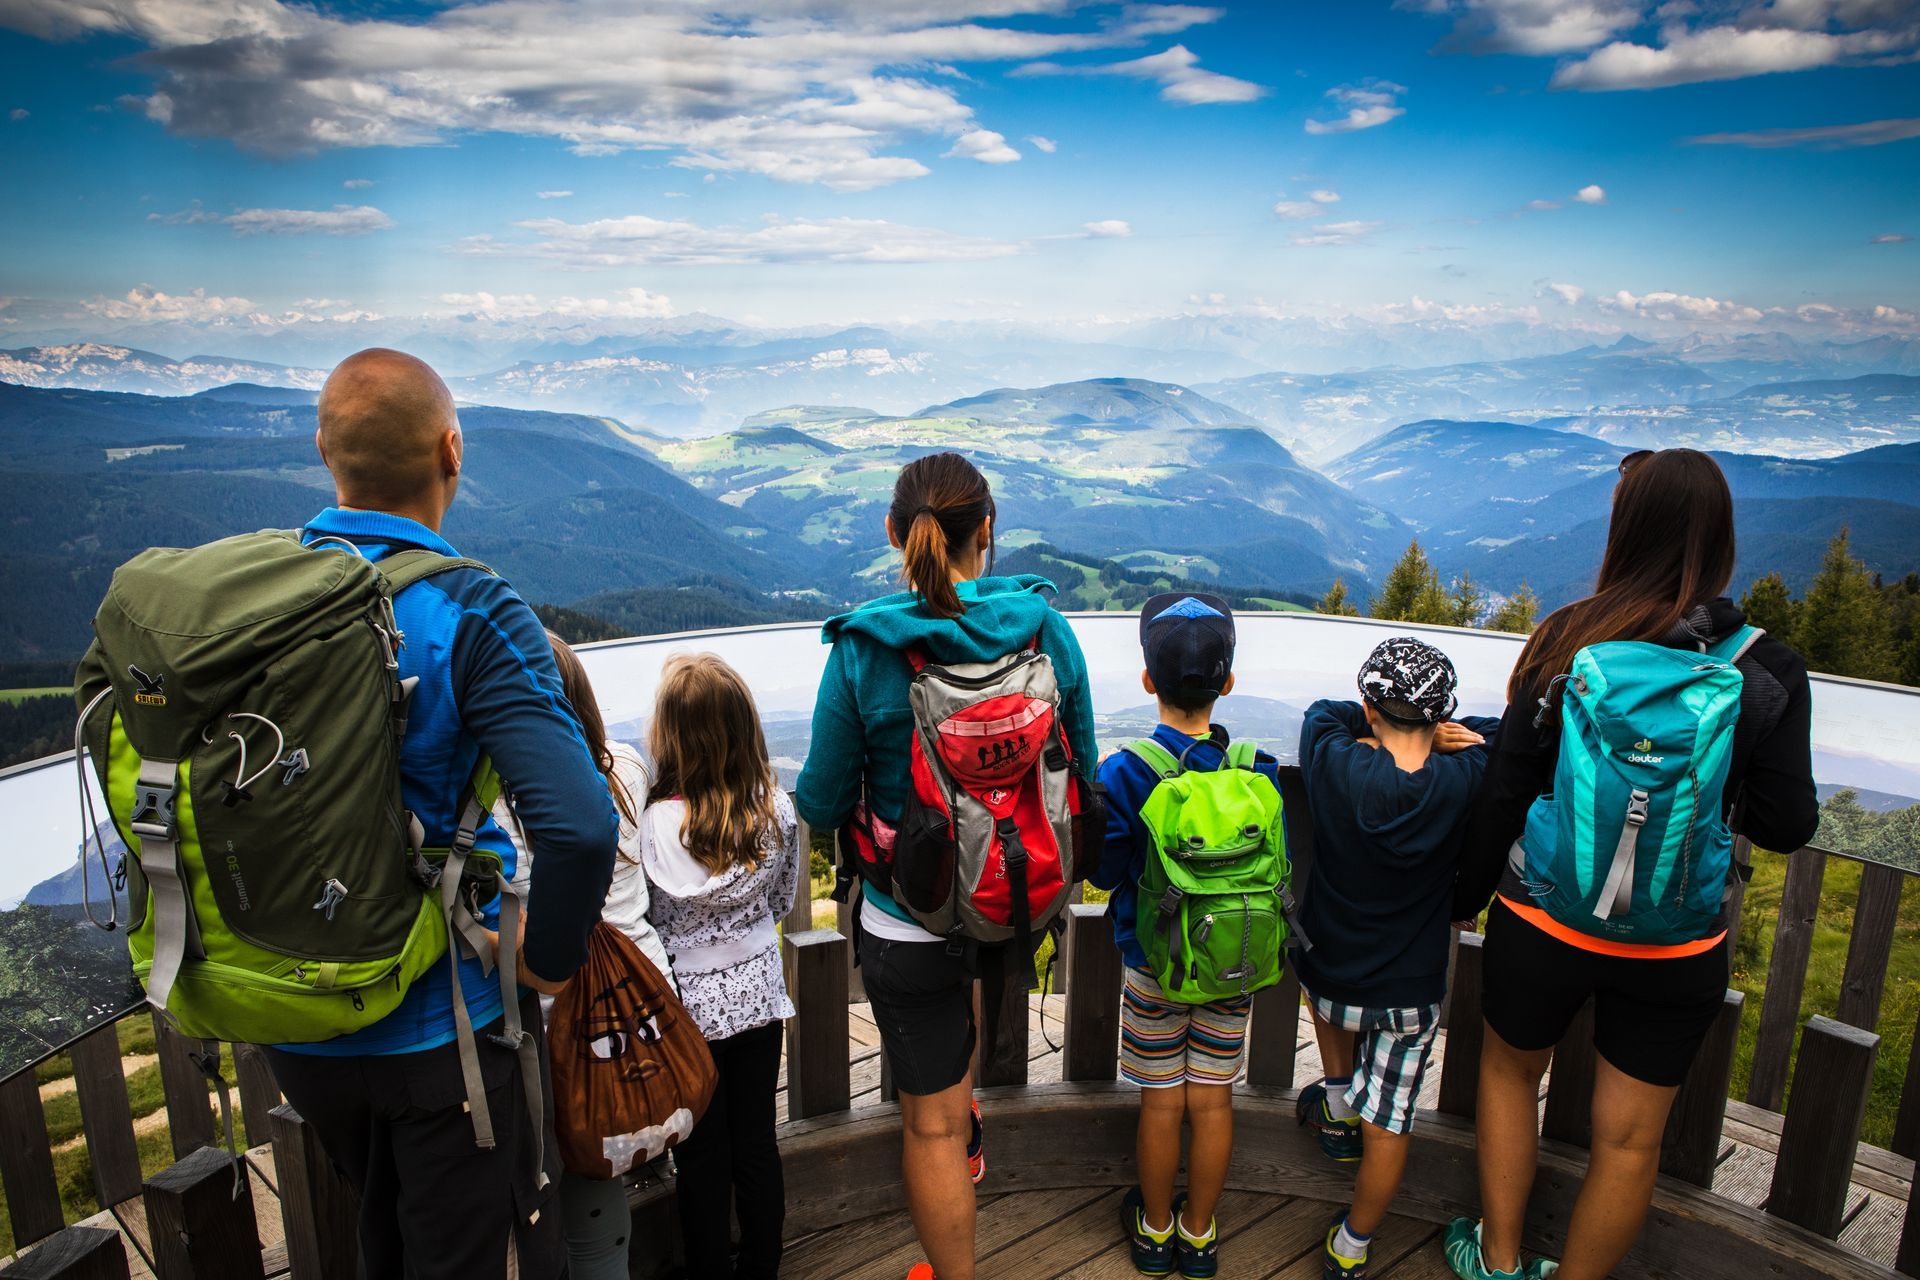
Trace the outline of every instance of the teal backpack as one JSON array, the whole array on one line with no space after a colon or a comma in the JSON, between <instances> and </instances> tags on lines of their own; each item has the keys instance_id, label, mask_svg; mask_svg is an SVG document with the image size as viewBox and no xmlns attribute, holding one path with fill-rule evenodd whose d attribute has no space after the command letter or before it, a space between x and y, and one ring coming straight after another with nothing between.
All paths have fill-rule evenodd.
<instances>
[{"instance_id":1,"label":"teal backpack","mask_svg":"<svg viewBox=\"0 0 1920 1280\"><path fill-rule=\"evenodd\" d=\"M1285 898L1289 875L1280 795L1270 779L1254 770L1256 747L1252 742L1233 742L1216 770L1188 770L1185 761L1191 746L1178 757L1151 738L1121 748L1146 763L1160 779L1141 807L1140 816L1152 842L1138 887L1136 932L1151 971L1168 999L1189 1005L1240 997L1278 983L1287 931Z\"/></svg>"},{"instance_id":2,"label":"teal backpack","mask_svg":"<svg viewBox=\"0 0 1920 1280\"><path fill-rule=\"evenodd\" d=\"M1764 633L1749 625L1694 652L1648 642L1614 641L1590 645L1576 653L1570 672L1550 682L1534 724L1540 727L1560 694L1562 730L1552 792L1535 800L1509 859L1535 903L1552 918L1584 934L1634 944L1669 945L1704 939L1715 927L1727 888L1732 841L1723 798L1745 679L1735 665Z\"/></svg>"}]
</instances>

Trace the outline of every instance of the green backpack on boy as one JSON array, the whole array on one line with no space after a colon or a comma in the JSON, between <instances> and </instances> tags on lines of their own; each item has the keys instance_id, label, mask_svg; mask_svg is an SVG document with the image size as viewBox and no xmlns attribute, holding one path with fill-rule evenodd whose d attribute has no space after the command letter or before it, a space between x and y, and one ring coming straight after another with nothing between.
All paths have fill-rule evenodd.
<instances>
[{"instance_id":1,"label":"green backpack on boy","mask_svg":"<svg viewBox=\"0 0 1920 1280\"><path fill-rule=\"evenodd\" d=\"M1136 933L1151 972L1170 1001L1195 1004L1240 997L1278 983L1287 934L1286 895L1291 866L1286 852L1281 798L1272 781L1255 770L1256 746L1251 742L1233 742L1215 770L1188 770L1185 751L1178 757L1155 740L1145 738L1121 748L1147 764L1160 779L1139 810L1151 842L1138 888Z\"/></svg>"}]
</instances>

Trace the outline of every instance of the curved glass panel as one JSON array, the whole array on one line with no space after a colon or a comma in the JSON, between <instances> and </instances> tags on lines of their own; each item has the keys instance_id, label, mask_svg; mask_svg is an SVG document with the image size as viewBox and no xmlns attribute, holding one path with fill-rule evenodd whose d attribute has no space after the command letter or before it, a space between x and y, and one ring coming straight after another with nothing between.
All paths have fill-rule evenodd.
<instances>
[{"instance_id":1,"label":"curved glass panel","mask_svg":"<svg viewBox=\"0 0 1920 1280\"><path fill-rule=\"evenodd\" d=\"M139 998L125 966L123 941L83 923L77 857L82 828L70 755L0 772L0 815L9 836L9 854L0 864L0 1079ZM1462 713L1499 715L1504 705L1504 685L1522 638L1498 633L1292 613L1238 615L1237 692L1220 704L1219 716L1241 737L1254 738L1285 761L1294 757L1303 709L1317 697L1354 697L1355 674L1368 650L1390 634L1421 634L1448 652L1460 672ZM1920 871L1920 691L1818 676L1814 681L1813 763L1823 799L1822 848ZM676 651L711 650L741 670L754 689L782 781L790 786L806 754L814 694L827 652L816 623L607 642L580 648L612 736L642 744L661 665ZM1156 717L1142 686L1137 617L1130 614L1077 614L1071 619L1087 655L1103 751L1149 730ZM104 917L103 885L97 860L89 859L95 914ZM109 832L108 864L119 855Z\"/></svg>"}]
</instances>

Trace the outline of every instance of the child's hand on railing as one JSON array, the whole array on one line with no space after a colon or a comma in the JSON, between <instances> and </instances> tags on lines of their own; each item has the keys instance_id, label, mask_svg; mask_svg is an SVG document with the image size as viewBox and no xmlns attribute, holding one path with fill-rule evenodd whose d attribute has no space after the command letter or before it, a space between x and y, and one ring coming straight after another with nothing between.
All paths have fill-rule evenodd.
<instances>
[{"instance_id":1,"label":"child's hand on railing","mask_svg":"<svg viewBox=\"0 0 1920 1280\"><path fill-rule=\"evenodd\" d=\"M1452 753L1486 742L1483 736L1458 722L1446 721L1437 726L1433 743L1433 750L1443 753Z\"/></svg>"}]
</instances>

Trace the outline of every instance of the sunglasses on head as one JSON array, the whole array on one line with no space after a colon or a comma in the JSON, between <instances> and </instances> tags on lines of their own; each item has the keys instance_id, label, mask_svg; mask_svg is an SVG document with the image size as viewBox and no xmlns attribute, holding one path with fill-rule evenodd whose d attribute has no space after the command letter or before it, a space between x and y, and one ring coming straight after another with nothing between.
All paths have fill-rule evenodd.
<instances>
[{"instance_id":1,"label":"sunglasses on head","mask_svg":"<svg viewBox=\"0 0 1920 1280\"><path fill-rule=\"evenodd\" d=\"M1636 467L1653 456L1656 451L1651 449L1640 449L1627 454L1620 459L1618 466L1619 475L1623 477L1630 473Z\"/></svg>"}]
</instances>

